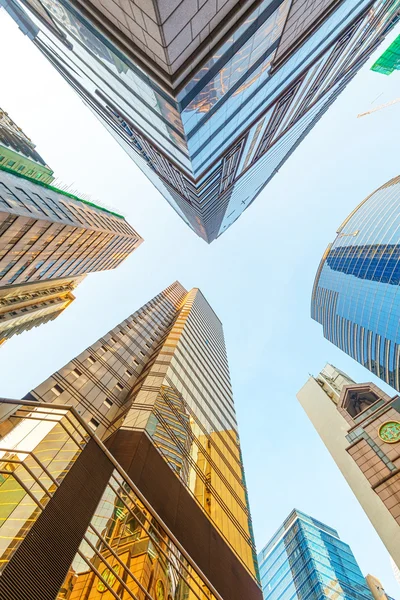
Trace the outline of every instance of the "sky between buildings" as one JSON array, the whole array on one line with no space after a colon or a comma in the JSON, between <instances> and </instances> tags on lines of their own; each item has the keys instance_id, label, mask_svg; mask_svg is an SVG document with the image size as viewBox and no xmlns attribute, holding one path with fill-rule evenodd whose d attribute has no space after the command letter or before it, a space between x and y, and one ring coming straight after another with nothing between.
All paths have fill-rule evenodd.
<instances>
[{"instance_id":1,"label":"sky between buildings","mask_svg":"<svg viewBox=\"0 0 400 600\"><path fill-rule=\"evenodd\" d=\"M37 145L37 149L61 180L122 214L146 240L117 270L89 275L76 291L76 300L56 321L11 339L0 351L0 396L19 398L178 278L187 289L198 286L223 321L257 545L260 551L294 506L337 529L343 540L350 544L363 572L380 577L388 593L400 600L400 589L392 574L387 552L295 397L310 373L317 374L328 360L357 381L374 381L391 394L395 392L323 338L321 326L310 319L310 297L315 273L323 252L343 220L366 195L399 173L400 103L357 120L356 115L400 96L400 71L388 77L369 71L370 65L400 32L397 27L247 211L218 239L209 246L190 230L58 74L0 8L0 105Z\"/></svg>"}]
</instances>

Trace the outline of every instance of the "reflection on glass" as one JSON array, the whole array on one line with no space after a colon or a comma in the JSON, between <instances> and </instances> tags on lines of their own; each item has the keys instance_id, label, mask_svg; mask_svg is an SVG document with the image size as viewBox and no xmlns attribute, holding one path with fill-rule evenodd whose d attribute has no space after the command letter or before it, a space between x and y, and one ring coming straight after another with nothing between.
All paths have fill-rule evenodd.
<instances>
[{"instance_id":1,"label":"reflection on glass","mask_svg":"<svg viewBox=\"0 0 400 600\"><path fill-rule=\"evenodd\" d=\"M157 522L149 513L126 482L118 472L114 471L67 577L58 596L59 600L131 599L168 600L212 600L213 596L193 570Z\"/></svg>"},{"instance_id":2,"label":"reflection on glass","mask_svg":"<svg viewBox=\"0 0 400 600\"><path fill-rule=\"evenodd\" d=\"M202 89L190 103L183 113L185 128L192 129L193 123L188 113L196 112L201 113L207 113L238 81L274 42L282 31L289 5L289 0L285 0L281 5L271 16L249 39L221 69L215 77L208 83ZM235 90L235 94L239 94L250 86L257 80L261 73L269 67L271 61L269 59L258 71L258 75L251 75L246 79L246 83Z\"/></svg>"},{"instance_id":3,"label":"reflection on glass","mask_svg":"<svg viewBox=\"0 0 400 600\"><path fill-rule=\"evenodd\" d=\"M25 407L17 407L8 415L9 404L0 406L0 494L0 573L14 552L42 511L82 450L89 437L73 416L62 410Z\"/></svg>"},{"instance_id":4,"label":"reflection on glass","mask_svg":"<svg viewBox=\"0 0 400 600\"><path fill-rule=\"evenodd\" d=\"M182 554L156 517L136 494L120 471L114 470L107 484L74 560L57 596L57 600L161 600L216 600L190 560ZM0 405L0 572L4 568L39 516L92 436L76 419L72 410L50 408L42 404L36 407L4 403Z\"/></svg>"}]
</instances>

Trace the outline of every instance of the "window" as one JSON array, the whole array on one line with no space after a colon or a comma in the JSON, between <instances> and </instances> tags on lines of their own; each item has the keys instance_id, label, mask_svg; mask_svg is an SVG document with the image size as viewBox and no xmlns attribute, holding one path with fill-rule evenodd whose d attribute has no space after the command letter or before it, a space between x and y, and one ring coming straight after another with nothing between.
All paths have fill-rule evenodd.
<instances>
[{"instance_id":1,"label":"window","mask_svg":"<svg viewBox=\"0 0 400 600\"><path fill-rule=\"evenodd\" d=\"M19 191L28 201L34 205L37 211L45 215L46 216L48 216L46 212L42 209L40 205L38 205L36 201L27 194L22 188L16 187L15 189Z\"/></svg>"},{"instance_id":2,"label":"window","mask_svg":"<svg viewBox=\"0 0 400 600\"><path fill-rule=\"evenodd\" d=\"M9 160L7 163L7 166L11 167L15 165L16 163L16 161Z\"/></svg>"},{"instance_id":3,"label":"window","mask_svg":"<svg viewBox=\"0 0 400 600\"><path fill-rule=\"evenodd\" d=\"M19 268L14 274L8 281L8 283L13 283L21 274L26 268L27 267L29 263L26 263L26 264Z\"/></svg>"},{"instance_id":4,"label":"window","mask_svg":"<svg viewBox=\"0 0 400 600\"><path fill-rule=\"evenodd\" d=\"M113 337L112 336L111 340L113 343L117 343L117 340Z\"/></svg>"},{"instance_id":5,"label":"window","mask_svg":"<svg viewBox=\"0 0 400 600\"><path fill-rule=\"evenodd\" d=\"M145 354L143 351L140 351L140 353L144 358Z\"/></svg>"},{"instance_id":6,"label":"window","mask_svg":"<svg viewBox=\"0 0 400 600\"><path fill-rule=\"evenodd\" d=\"M107 398L106 397L103 403L109 410L113 405L113 403Z\"/></svg>"},{"instance_id":7,"label":"window","mask_svg":"<svg viewBox=\"0 0 400 600\"><path fill-rule=\"evenodd\" d=\"M52 205L55 209L59 211L70 221L72 221L67 212L58 204L51 198L50 197L46 197L46 201L45 202L47 206Z\"/></svg>"},{"instance_id":8,"label":"window","mask_svg":"<svg viewBox=\"0 0 400 600\"><path fill-rule=\"evenodd\" d=\"M60 396L61 394L64 390L59 384L56 384L51 390L56 396Z\"/></svg>"},{"instance_id":9,"label":"window","mask_svg":"<svg viewBox=\"0 0 400 600\"><path fill-rule=\"evenodd\" d=\"M89 420L88 424L90 428L94 431L98 428L100 424L96 419L93 418Z\"/></svg>"},{"instance_id":10,"label":"window","mask_svg":"<svg viewBox=\"0 0 400 600\"><path fill-rule=\"evenodd\" d=\"M103 353L106 353L107 352L107 348L105 346L101 346L100 349Z\"/></svg>"},{"instance_id":11,"label":"window","mask_svg":"<svg viewBox=\"0 0 400 600\"><path fill-rule=\"evenodd\" d=\"M7 202L8 203L10 207L14 207L21 208L25 210L29 210L19 197L17 197L4 183L0 182L0 190L4 193L3 200Z\"/></svg>"},{"instance_id":12,"label":"window","mask_svg":"<svg viewBox=\"0 0 400 600\"><path fill-rule=\"evenodd\" d=\"M56 218L60 218L58 214L49 206L41 196L36 193L32 192L32 195L36 197L36 199L39 201L39 205L32 197L31 200L38 207L39 207L42 212L48 216L55 216ZM42 209L40 205L44 205L47 209L49 213L49 215Z\"/></svg>"},{"instance_id":13,"label":"window","mask_svg":"<svg viewBox=\"0 0 400 600\"><path fill-rule=\"evenodd\" d=\"M134 357L133 361L135 364L135 365L139 366L139 363L137 359L135 358Z\"/></svg>"},{"instance_id":14,"label":"window","mask_svg":"<svg viewBox=\"0 0 400 600\"><path fill-rule=\"evenodd\" d=\"M123 384L117 383L115 387L120 391L121 391L125 388L121 385Z\"/></svg>"},{"instance_id":15,"label":"window","mask_svg":"<svg viewBox=\"0 0 400 600\"><path fill-rule=\"evenodd\" d=\"M125 374L129 376L127 377L131 377L133 374L131 371L127 370L126 369Z\"/></svg>"},{"instance_id":16,"label":"window","mask_svg":"<svg viewBox=\"0 0 400 600\"><path fill-rule=\"evenodd\" d=\"M13 205L4 198L1 195L0 198L0 202L5 205L5 206L9 208L13 208Z\"/></svg>"},{"instance_id":17,"label":"window","mask_svg":"<svg viewBox=\"0 0 400 600\"><path fill-rule=\"evenodd\" d=\"M79 369L75 369L70 373L72 374L77 378L79 378L82 374L80 370Z\"/></svg>"},{"instance_id":18,"label":"window","mask_svg":"<svg viewBox=\"0 0 400 600\"><path fill-rule=\"evenodd\" d=\"M7 274L18 261L18 259L15 259L7 264L4 269L0 272L0 278Z\"/></svg>"},{"instance_id":19,"label":"window","mask_svg":"<svg viewBox=\"0 0 400 600\"><path fill-rule=\"evenodd\" d=\"M90 357L89 355L88 360L91 364L93 364L97 361L91 356Z\"/></svg>"},{"instance_id":20,"label":"window","mask_svg":"<svg viewBox=\"0 0 400 600\"><path fill-rule=\"evenodd\" d=\"M56 260L51 260L48 265L39 273L39 276L40 278L44 276L47 271L56 263Z\"/></svg>"}]
</instances>

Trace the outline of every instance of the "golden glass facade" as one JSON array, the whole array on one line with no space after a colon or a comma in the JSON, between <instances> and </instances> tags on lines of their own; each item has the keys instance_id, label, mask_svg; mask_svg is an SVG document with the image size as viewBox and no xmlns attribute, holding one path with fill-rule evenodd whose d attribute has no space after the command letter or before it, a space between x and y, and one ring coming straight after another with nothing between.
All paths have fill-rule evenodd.
<instances>
[{"instance_id":1,"label":"golden glass facade","mask_svg":"<svg viewBox=\"0 0 400 600\"><path fill-rule=\"evenodd\" d=\"M68 409L52 408L48 406L35 408L2 402L0 408L0 432L2 436L0 442L0 572L4 569L18 546L27 534L48 502L89 439L87 432Z\"/></svg>"},{"instance_id":2,"label":"golden glass facade","mask_svg":"<svg viewBox=\"0 0 400 600\"><path fill-rule=\"evenodd\" d=\"M221 323L199 290L194 288L185 297L176 319L149 370L146 379L132 390L132 405L121 428L138 430L143 429L151 436L156 446L199 503L205 512L250 572L255 575L254 556L255 549L251 533L251 524L245 489L238 434L227 360ZM177 454L182 465L177 464ZM166 409L172 417L166 415Z\"/></svg>"},{"instance_id":3,"label":"golden glass facade","mask_svg":"<svg viewBox=\"0 0 400 600\"><path fill-rule=\"evenodd\" d=\"M223 573L224 560L234 564L249 591L249 598L259 598L256 557L222 325L198 288L188 292L176 281L170 286L25 396L24 401L35 401L45 406L72 406L89 433L102 441L128 475L114 467L86 534L58 594L58 599L80 600L118 598L128 598L176 600L221 598L232 600L235 594L221 595L207 583L196 565L173 546L163 526L151 517L143 497L135 491L132 480L158 509L166 510L161 516L180 541L188 529L194 553L216 540L217 544L211 555L219 577L231 578ZM129 469L140 463L140 454L152 457L144 468L151 470L148 481L139 485ZM13 417L0 421L0 448L3 441L1 435L15 435L17 428L9 432ZM132 440L138 440L139 453L123 463L124 455L130 455ZM114 447L122 434L122 460ZM168 511L183 513L169 521ZM70 463L62 461L59 466L63 473ZM84 444L84 436L80 436L77 444ZM197 530L198 539L192 537Z\"/></svg>"},{"instance_id":4,"label":"golden glass facade","mask_svg":"<svg viewBox=\"0 0 400 600\"><path fill-rule=\"evenodd\" d=\"M111 599L186 600L219 600L219 595L214 596L196 567L177 545L158 517L116 464L109 478L103 494L72 564L57 596L57 600L107 600ZM4 434L0 441L0 574L4 571L19 545L27 535L61 485L66 475L94 435L74 410L67 406L30 403L21 405L3 400L0 406L0 435ZM107 452L103 445L97 440L103 451Z\"/></svg>"}]
</instances>

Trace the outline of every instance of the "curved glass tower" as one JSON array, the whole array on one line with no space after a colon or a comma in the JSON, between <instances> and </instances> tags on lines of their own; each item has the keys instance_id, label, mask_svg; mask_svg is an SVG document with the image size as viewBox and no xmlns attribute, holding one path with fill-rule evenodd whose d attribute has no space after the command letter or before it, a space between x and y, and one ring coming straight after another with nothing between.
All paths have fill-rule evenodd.
<instances>
[{"instance_id":1,"label":"curved glass tower","mask_svg":"<svg viewBox=\"0 0 400 600\"><path fill-rule=\"evenodd\" d=\"M351 213L338 230L336 239L327 249L319 266L312 294L311 317L323 325L324 336L375 374L396 389L400 390L399 368L400 364L400 295L399 291L400 273L400 175L379 188L369 196Z\"/></svg>"}]
</instances>

